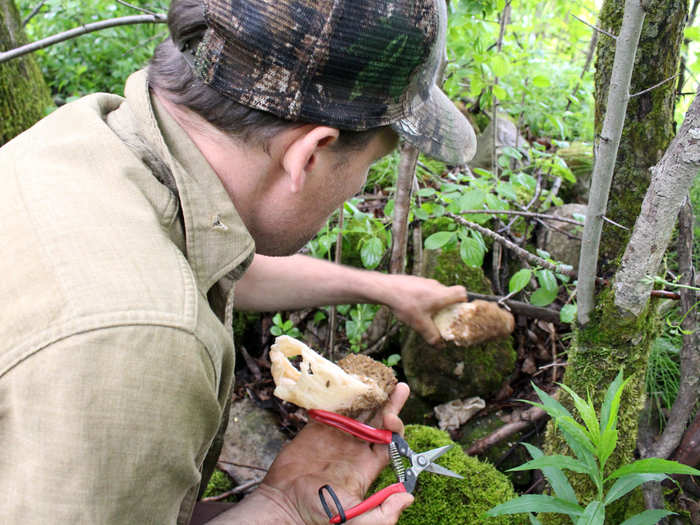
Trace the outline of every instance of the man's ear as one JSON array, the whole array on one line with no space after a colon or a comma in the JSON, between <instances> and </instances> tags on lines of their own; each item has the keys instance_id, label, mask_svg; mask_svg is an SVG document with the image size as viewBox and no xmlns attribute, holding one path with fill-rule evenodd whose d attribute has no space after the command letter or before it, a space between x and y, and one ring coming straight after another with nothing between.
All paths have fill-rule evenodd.
<instances>
[{"instance_id":1,"label":"man's ear","mask_svg":"<svg viewBox=\"0 0 700 525\"><path fill-rule=\"evenodd\" d=\"M310 127L305 126L302 133L298 133L283 153L282 166L286 174L290 177L291 191L298 192L303 186L309 173L314 167L320 152L334 142L339 137L339 129L320 125L314 125Z\"/></svg>"}]
</instances>

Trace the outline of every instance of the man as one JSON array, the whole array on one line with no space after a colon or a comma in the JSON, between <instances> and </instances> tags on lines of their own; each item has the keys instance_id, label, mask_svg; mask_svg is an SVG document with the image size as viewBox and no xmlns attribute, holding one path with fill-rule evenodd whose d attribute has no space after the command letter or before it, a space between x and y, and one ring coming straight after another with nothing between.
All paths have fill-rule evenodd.
<instances>
[{"instance_id":1,"label":"man","mask_svg":"<svg viewBox=\"0 0 700 525\"><path fill-rule=\"evenodd\" d=\"M190 522L197 496L217 455L232 385L234 352L231 330L233 309L275 311L327 304L370 302L385 304L432 343L440 339L430 316L444 306L465 299L465 290L418 278L361 271L293 254L321 227L329 214L362 187L369 165L393 149L399 135L434 156L457 165L473 156L474 135L467 122L434 84L444 48L446 16L443 0L396 1L358 0L174 0L169 15L171 38L159 46L147 71L136 72L126 83L125 98L98 93L61 108L0 150L0 244L6 250L0 265L0 523L64 523L157 524ZM291 524L328 522L318 500L317 488L329 482L347 506L356 504L387 460L385 447L371 447L332 429L310 423L278 457L260 488L210 523ZM355 521L358 525L392 523L413 497L400 493ZM400 432L398 413L409 392L400 385L375 424ZM206 519L198 505L195 520Z\"/></svg>"}]
</instances>

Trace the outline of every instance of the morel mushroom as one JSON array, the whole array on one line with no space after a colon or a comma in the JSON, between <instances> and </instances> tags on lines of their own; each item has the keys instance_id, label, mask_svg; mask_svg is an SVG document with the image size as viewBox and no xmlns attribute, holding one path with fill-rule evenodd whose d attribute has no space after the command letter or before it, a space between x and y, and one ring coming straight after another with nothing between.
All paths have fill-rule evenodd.
<instances>
[{"instance_id":1,"label":"morel mushroom","mask_svg":"<svg viewBox=\"0 0 700 525\"><path fill-rule=\"evenodd\" d=\"M460 346L468 346L480 343L488 340L501 338L506 336L514 330L514 319L511 313L500 307L495 303L479 300L474 301L458 303L449 306L441 310L434 316L433 320L438 328L443 339Z\"/></svg>"}]
</instances>

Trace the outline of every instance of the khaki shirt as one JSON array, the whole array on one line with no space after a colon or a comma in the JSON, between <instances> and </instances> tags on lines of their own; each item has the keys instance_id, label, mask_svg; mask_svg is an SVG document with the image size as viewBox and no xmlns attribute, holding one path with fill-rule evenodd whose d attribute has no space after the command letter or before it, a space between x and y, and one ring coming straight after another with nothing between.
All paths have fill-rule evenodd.
<instances>
[{"instance_id":1,"label":"khaki shirt","mask_svg":"<svg viewBox=\"0 0 700 525\"><path fill-rule=\"evenodd\" d=\"M0 524L188 524L200 482L202 464L220 425L233 380L234 352L232 333L233 284L251 261L255 246L219 179L179 125L149 95L145 70L129 77L124 97L98 93L64 106L0 149L0 428Z\"/></svg>"}]
</instances>

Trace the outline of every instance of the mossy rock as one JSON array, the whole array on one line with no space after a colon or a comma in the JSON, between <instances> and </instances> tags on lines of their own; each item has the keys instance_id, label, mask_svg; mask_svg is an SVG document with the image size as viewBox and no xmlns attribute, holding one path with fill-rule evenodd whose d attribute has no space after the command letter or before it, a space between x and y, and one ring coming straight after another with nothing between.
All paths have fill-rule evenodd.
<instances>
[{"instance_id":1,"label":"mossy rock","mask_svg":"<svg viewBox=\"0 0 700 525\"><path fill-rule=\"evenodd\" d=\"M460 398L476 396L487 398L494 394L513 371L517 356L510 338L467 347L448 344L443 348L438 349L426 343L420 335L413 331L408 331L402 347L402 364L406 379L411 388L418 396L440 403ZM446 285L463 285L471 292L483 294L492 294L491 287L481 268L468 267L461 260L457 250L446 250L441 252L426 251L423 275L433 278Z\"/></svg>"},{"instance_id":2,"label":"mossy rock","mask_svg":"<svg viewBox=\"0 0 700 525\"><path fill-rule=\"evenodd\" d=\"M218 469L215 469L202 496L204 498L217 496L233 489L235 486L231 478L224 472ZM231 495L221 501L230 502L235 502L239 500L235 495Z\"/></svg>"},{"instance_id":3,"label":"mossy rock","mask_svg":"<svg viewBox=\"0 0 700 525\"><path fill-rule=\"evenodd\" d=\"M516 497L513 487L507 477L498 471L491 465L466 455L459 446L455 446L441 457L437 463L463 476L463 480L425 472L420 475L414 492L415 502L403 512L397 525L526 525L527 519L524 515L502 516L490 518L482 517L483 513L495 506ZM420 452L447 445L453 444L447 433L436 428L420 425L407 425L405 438L414 451ZM396 476L389 466L380 475L369 494L396 482Z\"/></svg>"}]
</instances>

